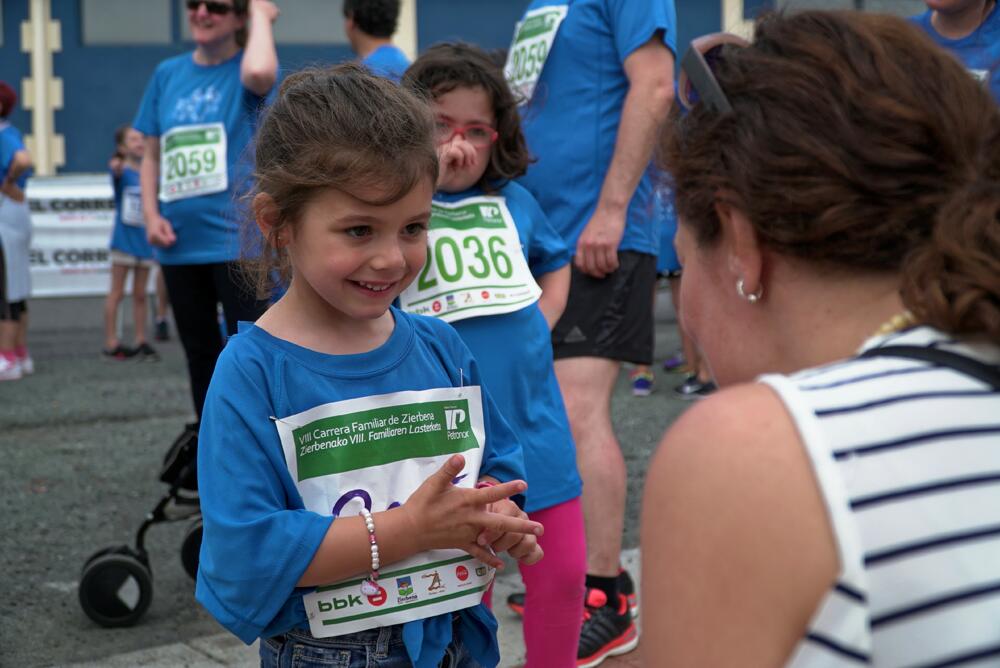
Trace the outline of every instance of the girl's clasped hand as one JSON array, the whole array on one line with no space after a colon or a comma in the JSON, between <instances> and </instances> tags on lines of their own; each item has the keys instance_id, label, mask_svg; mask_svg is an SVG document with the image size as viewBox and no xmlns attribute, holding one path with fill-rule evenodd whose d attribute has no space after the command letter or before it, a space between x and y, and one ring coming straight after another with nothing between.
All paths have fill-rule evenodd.
<instances>
[{"instance_id":1,"label":"girl's clasped hand","mask_svg":"<svg viewBox=\"0 0 1000 668\"><path fill-rule=\"evenodd\" d=\"M454 477L460 475L465 465L464 457L456 453L439 470L426 479L401 507L407 516L411 534L419 543L419 551L450 548L462 549L482 562L502 570L503 562L497 555L506 552L517 561L529 565L538 562L544 555L536 539L545 531L540 523L528 520L526 515L509 497L524 492L528 486L522 479L473 489L462 488L453 484Z\"/></svg>"}]
</instances>

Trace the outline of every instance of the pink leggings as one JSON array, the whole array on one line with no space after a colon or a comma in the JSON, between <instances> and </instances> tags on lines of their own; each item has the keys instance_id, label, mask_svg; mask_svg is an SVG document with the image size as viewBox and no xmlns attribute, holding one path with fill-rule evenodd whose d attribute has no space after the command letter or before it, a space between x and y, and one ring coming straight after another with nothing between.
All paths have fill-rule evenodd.
<instances>
[{"instance_id":1,"label":"pink leggings","mask_svg":"<svg viewBox=\"0 0 1000 668\"><path fill-rule=\"evenodd\" d=\"M584 601L586 566L586 547L582 507L579 497L529 514L530 519L542 523L546 529L539 542L546 556L534 566L519 566L526 590L523 624L527 659L524 668L575 668Z\"/></svg>"}]
</instances>

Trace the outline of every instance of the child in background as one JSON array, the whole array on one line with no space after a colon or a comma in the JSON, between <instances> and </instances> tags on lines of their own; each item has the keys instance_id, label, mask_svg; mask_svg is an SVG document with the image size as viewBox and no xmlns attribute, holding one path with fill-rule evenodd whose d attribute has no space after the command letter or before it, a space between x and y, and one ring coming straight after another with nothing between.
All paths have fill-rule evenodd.
<instances>
[{"instance_id":1,"label":"child in background","mask_svg":"<svg viewBox=\"0 0 1000 668\"><path fill-rule=\"evenodd\" d=\"M139 180L139 168L144 150L144 136L129 126L120 126L115 133L116 151L109 164L113 185L115 208L115 218L110 244L111 254L111 287L104 304L105 344L103 355L108 359L125 360L134 356L141 360L156 361L159 357L146 338L147 308L147 289L150 270L155 266L152 249L147 240L142 210ZM124 296L126 280L131 270L132 276L134 331L135 346L131 348L122 345L117 333L118 308Z\"/></svg>"},{"instance_id":2,"label":"child in background","mask_svg":"<svg viewBox=\"0 0 1000 668\"><path fill-rule=\"evenodd\" d=\"M521 129L516 104L500 69L481 49L461 44L441 44L426 51L405 73L401 85L429 97L435 114L441 170L431 215L427 262L423 272L400 297L403 310L431 315L451 323L471 350L500 409L521 440L530 490L525 505L529 517L546 525L546 534L540 541L547 558L538 564L520 566L526 587L523 615L528 667L557 668L577 665L586 564L586 550L575 448L553 366L550 331L565 306L569 285L569 251L529 191L511 180L523 174L530 158Z\"/></svg>"},{"instance_id":3,"label":"child in background","mask_svg":"<svg viewBox=\"0 0 1000 668\"><path fill-rule=\"evenodd\" d=\"M255 324L242 323L219 357L206 399L199 438L198 469L204 531L195 596L217 620L248 644L260 637L261 666L286 666L304 659L318 664L438 667L496 666L499 661L495 619L481 601L501 552L530 565L542 557L536 539L543 529L507 498L524 492L522 449L484 387L478 366L452 327L435 319L415 317L390 306L422 269L426 253L426 229L438 167L427 106L409 92L352 64L330 69L301 71L286 78L256 137L254 215L262 236L251 244L258 295L268 297L277 273L289 289Z\"/></svg>"},{"instance_id":4,"label":"child in background","mask_svg":"<svg viewBox=\"0 0 1000 668\"><path fill-rule=\"evenodd\" d=\"M27 348L28 312L27 301L31 291L30 261L31 221L26 195L27 181L32 173L33 165L30 153L27 151L20 131L7 121L17 102L17 94L9 84L0 80L0 381L17 380L34 372L33 360Z\"/></svg>"}]
</instances>

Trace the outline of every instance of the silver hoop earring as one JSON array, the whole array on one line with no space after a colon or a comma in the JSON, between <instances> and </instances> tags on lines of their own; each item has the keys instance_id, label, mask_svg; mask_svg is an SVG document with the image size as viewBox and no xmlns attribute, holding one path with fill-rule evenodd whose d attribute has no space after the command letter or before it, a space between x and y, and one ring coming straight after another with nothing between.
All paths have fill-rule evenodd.
<instances>
[{"instance_id":1,"label":"silver hoop earring","mask_svg":"<svg viewBox=\"0 0 1000 668\"><path fill-rule=\"evenodd\" d=\"M748 294L745 292L743 279L741 277L736 284L736 288L738 295L752 305L757 303L763 297L763 287L761 284L755 292Z\"/></svg>"}]
</instances>

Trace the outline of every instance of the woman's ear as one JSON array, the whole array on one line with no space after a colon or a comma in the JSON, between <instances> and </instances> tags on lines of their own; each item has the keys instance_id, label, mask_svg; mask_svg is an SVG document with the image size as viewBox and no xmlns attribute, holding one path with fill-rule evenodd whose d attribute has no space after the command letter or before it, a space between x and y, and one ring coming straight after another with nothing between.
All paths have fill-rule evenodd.
<instances>
[{"instance_id":1,"label":"woman's ear","mask_svg":"<svg viewBox=\"0 0 1000 668\"><path fill-rule=\"evenodd\" d=\"M289 230L281 229L278 208L272 197L266 193L259 193L253 198L252 206L256 223L264 238L276 248L281 248L287 245Z\"/></svg>"},{"instance_id":2,"label":"woman's ear","mask_svg":"<svg viewBox=\"0 0 1000 668\"><path fill-rule=\"evenodd\" d=\"M740 280L744 294L758 294L762 288L763 264L763 255L756 231L745 212L724 200L716 199L715 208L721 227L721 240L727 263L727 270L731 272L734 284Z\"/></svg>"}]
</instances>

